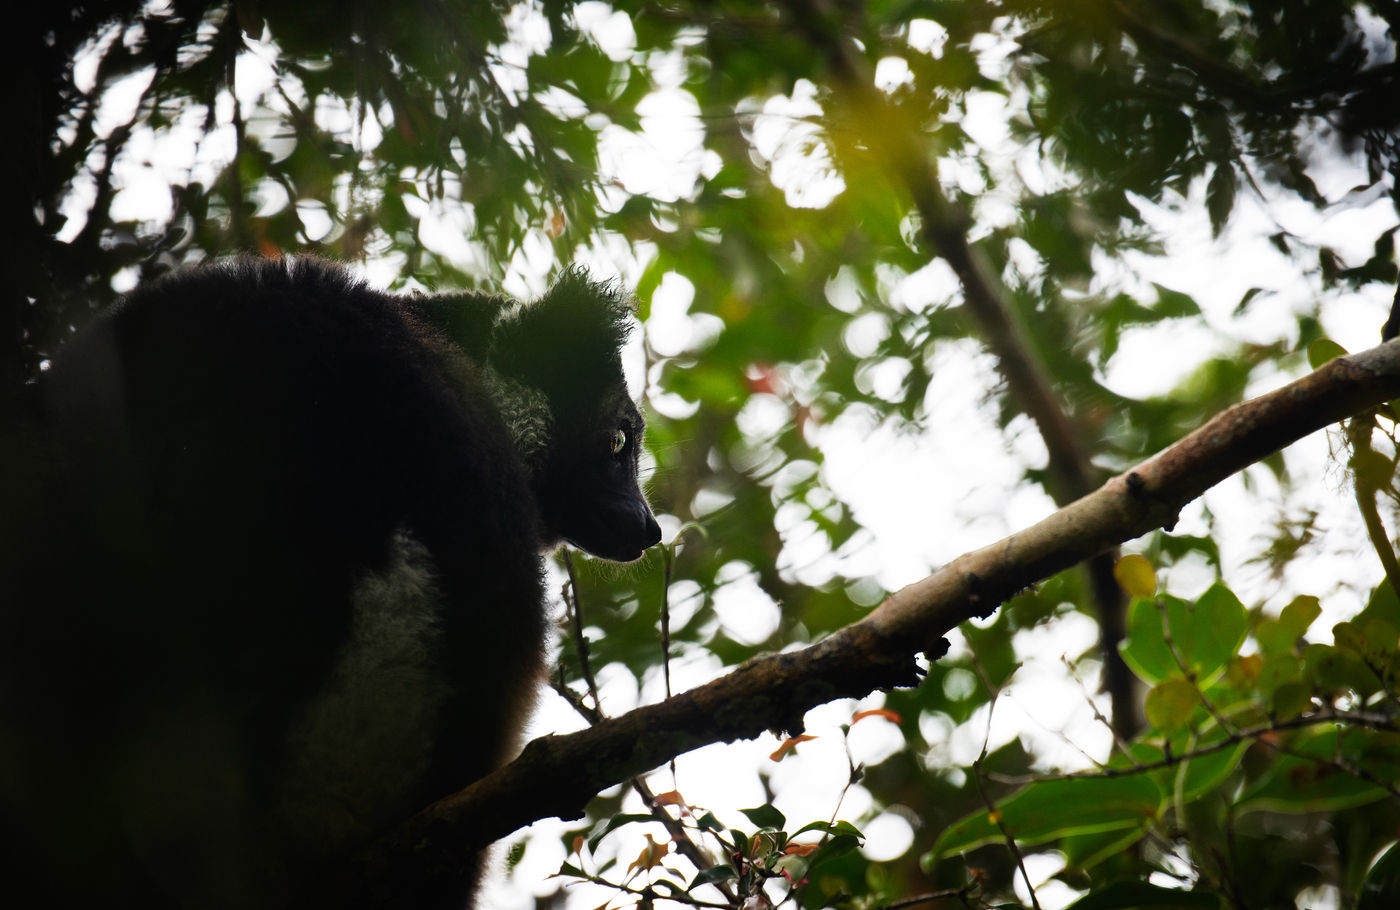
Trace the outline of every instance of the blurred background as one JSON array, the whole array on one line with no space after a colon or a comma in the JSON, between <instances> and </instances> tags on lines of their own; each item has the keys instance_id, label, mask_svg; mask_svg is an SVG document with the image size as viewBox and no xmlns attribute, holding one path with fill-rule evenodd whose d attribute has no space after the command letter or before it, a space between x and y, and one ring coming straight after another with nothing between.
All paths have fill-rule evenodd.
<instances>
[{"instance_id":1,"label":"blurred background","mask_svg":"<svg viewBox=\"0 0 1400 910\"><path fill-rule=\"evenodd\" d=\"M624 570L572 556L574 581L556 564L558 685L591 704L583 679L592 673L608 716L666 696L661 613L666 612L672 692L715 678L752 655L817 641L946 561L1044 517L1239 401L1289 382L1332 354L1375 345L1395 294L1400 165L1400 2L854 0L608 2L97 0L8 11L9 136L4 150L6 251L0 305L3 418L74 327L144 279L222 255L312 253L350 262L375 286L404 291L480 287L530 298L571 262L634 290L642 326L628 362L650 420L645 478L670 550ZM1114 553L1049 580L959 631L922 686L811 711L806 740L778 756L779 739L706 747L649 776L650 791L683 798L699 852L683 856L631 787L603 793L580 822L543 821L505 846L483 906L996 906L1383 907L1400 879L1400 753L1394 413L1386 408L1263 460L1187 507L1176 527L1124 545L1144 558L1157 590L1115 582ZM533 734L575 729L587 721L558 693L545 695ZM587 674L566 617L577 614L589 644ZM1053 779L1106 764L1141 772Z\"/></svg>"}]
</instances>

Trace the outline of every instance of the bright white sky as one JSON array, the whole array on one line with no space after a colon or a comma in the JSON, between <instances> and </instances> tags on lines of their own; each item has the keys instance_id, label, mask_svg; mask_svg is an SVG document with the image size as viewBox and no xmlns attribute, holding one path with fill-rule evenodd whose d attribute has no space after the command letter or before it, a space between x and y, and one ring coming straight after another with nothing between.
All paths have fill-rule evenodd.
<instances>
[{"instance_id":1,"label":"bright white sky","mask_svg":"<svg viewBox=\"0 0 1400 910\"><path fill-rule=\"evenodd\" d=\"M1019 482L1025 465L1044 463L1044 447L1027 420L1003 434L983 398L995 381L992 360L973 344L946 344L937 351L927 422L938 431L904 436L854 411L815 431L826 481L869 531L862 546L840 555L843 572L869 575L883 589L899 588L960 554L1041 519L1054 508L1045 493ZM1311 305L1321 292L1265 239L1280 227L1332 246L1350 263L1364 260L1377 233L1396 222L1385 197L1347 194L1367 179L1360 161L1334 159L1312 176L1333 205L1320 212L1292 198L1262 200L1242 192L1230 230L1212 240L1200 185L1185 199L1142 210L1167 241L1165 258L1133 257L1125 265L1102 261L1092 291L1119 287L1149 295L1152 281L1189 294L1206 310L1206 326L1181 322L1131 331L1102 378L1111 389L1134 397L1163 393L1221 346L1224 337L1270 342L1293 332L1291 312ZM1203 508L1217 517L1226 580L1244 600L1279 608L1299 592L1323 597L1322 630L1355 612L1380 573L1325 434L1315 434L1286 453L1295 476L1316 479L1285 497L1266 470L1252 470L1223 484L1182 514L1180 533L1204 533ZM847 770L840 730L857 708L880 705L876 697L825 706L808 714L808 732L819 736L777 765L768 760L776 740L708 747L678 760L679 787L689 800L742 827L737 810L765 801L755 768L766 768L777 806L792 819L825 818L835 811ZM1071 615L1016 641L1025 662L990 721L992 747L1020 735L1050 764L1086 765L1080 750L1105 755L1108 736L1091 718L1098 666L1086 660L1073 680L1060 660L1089 650L1097 632L1086 617ZM641 103L642 132L607 127L600 158L611 189L683 201L716 167L695 99L681 88L680 59L665 55L650 61L660 88ZM128 144L113 216L161 219L171 211L169 183L209 178L234 150L227 108L213 134L202 137L201 111L159 138L138 132ZM813 86L799 82L792 95L753 102L751 140L793 205L820 206L843 189L807 116L820 113ZM715 317L688 312L695 289L674 274L657 289L645 337L659 355L702 349L723 327ZM1036 190L1060 181L1031 150L1014 147L1007 138L1005 98L983 93L969 99L963 125L1004 172ZM543 822L510 882L494 879L482 905L523 910L556 885L548 878L565 858L556 822ZM1359 294L1331 294L1322 314L1327 333L1350 351L1376 343L1391 292L1374 286ZM1278 580L1247 561L1280 513L1295 515L1318 508L1321 539ZM714 598L715 621L740 640L761 641L777 625L777 609L742 570ZM475 254L464 240L476 227L468 209L410 199L424 242L470 269ZM871 797L858 785L847 792L839 814L862 825L872 858L898 857L911 843L911 822L895 811L870 819ZM930 770L956 776L981 750L986 718L958 730L926 720ZM524 90L517 67L549 41L547 23L522 5L493 73L508 90ZM956 285L946 267L937 262L890 288L890 304L913 309L956 302ZM577 6L578 23L615 59L628 59L635 41L629 18L598 1ZM540 290L554 262L546 236L537 231L512 264L504 291L526 297ZM238 67L237 90L245 104L276 103L271 49L253 45ZM893 725L874 717L853 728L848 745L856 761L874 763L905 745ZM662 696L658 678L638 689L628 673L599 667L606 711L615 714ZM597 272L635 280L650 253L615 241L582 257ZM833 565L792 527L783 559L795 579L812 584L829 576ZM125 122L150 75L138 74L110 93L99 119L99 134ZM575 729L581 722L557 697L547 693L531 735ZM671 670L676 691L713 678L725 669L702 655L679 660ZM1167 575L1166 587L1182 597L1197 594L1214 579L1209 566L1184 564ZM757 401L741 420L745 430L761 435L788 413ZM92 200L92 183L78 183L68 206L67 237L79 231ZM939 27L923 20L910 30L913 48L938 55L944 37ZM605 842L625 867L643 846L634 832ZM854 324L846 340L855 351L878 340L879 322ZM298 203L314 237L332 228L318 203ZM370 281L387 286L400 264L391 256L368 265ZM1064 905L1075 893L1053 882L1037 893L1047 910ZM888 88L908 78L901 61L885 61L876 80ZM349 131L354 125L346 111L322 106L317 120ZM654 389L651 404L663 414L684 412L689 405ZM1001 75L1006 47L982 47L984 71ZM609 895L579 886L569 906L596 907ZM1266 290L1243 318L1232 311L1251 286ZM994 220L1010 202L987 196L978 215ZM273 212L290 201L269 187L259 204ZM671 599L678 612L701 606L680 587ZM371 148L380 137L368 117L357 141ZM657 792L675 788L669 771L650 776ZM1031 876L1044 881L1057 868L1038 859ZM1261 393L1293 377L1273 376L1252 391ZM79 86L92 83L88 62L78 67ZM961 181L977 181L950 162L946 171ZM562 95L552 102L568 111L578 101ZM832 304L843 305L839 280L832 286ZM975 685L956 676L949 686ZM678 525L662 517L669 536Z\"/></svg>"}]
</instances>

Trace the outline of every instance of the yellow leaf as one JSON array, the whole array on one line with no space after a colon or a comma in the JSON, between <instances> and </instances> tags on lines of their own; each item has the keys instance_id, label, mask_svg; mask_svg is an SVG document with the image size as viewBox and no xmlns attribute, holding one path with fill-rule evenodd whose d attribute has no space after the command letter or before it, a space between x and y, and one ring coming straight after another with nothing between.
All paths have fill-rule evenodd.
<instances>
[{"instance_id":1,"label":"yellow leaf","mask_svg":"<svg viewBox=\"0 0 1400 910\"><path fill-rule=\"evenodd\" d=\"M1137 554L1130 554L1119 559L1114 567L1113 573L1115 578L1126 593L1133 597L1150 598L1156 593L1155 569L1145 557Z\"/></svg>"}]
</instances>

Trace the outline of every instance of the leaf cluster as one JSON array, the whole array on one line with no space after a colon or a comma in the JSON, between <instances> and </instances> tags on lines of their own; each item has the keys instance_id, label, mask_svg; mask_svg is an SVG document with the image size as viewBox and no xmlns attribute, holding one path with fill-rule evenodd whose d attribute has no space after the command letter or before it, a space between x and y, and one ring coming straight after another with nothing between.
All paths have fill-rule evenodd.
<instances>
[{"instance_id":1,"label":"leaf cluster","mask_svg":"<svg viewBox=\"0 0 1400 910\"><path fill-rule=\"evenodd\" d=\"M830 471L832 437L877 435L953 451L944 484L994 502L973 514L924 514L904 488L911 536L1013 520L1011 502L1056 491L1021 394L1010 385L936 236L962 237L1046 375L1096 477L1134 464L1271 378L1297 370L1345 295L1395 281L1394 226L1340 247L1282 222L1265 230L1278 259L1254 270L1237 302L1135 277L1168 243L1149 212L1201 217L1224 240L1249 206L1296 200L1319 212L1397 196L1396 4L1177 0L1088 4L1066 0L877 0L865 4L751 0L517 4L476 0L269 4L225 0L117 1L16 11L15 135L6 154L5 220L11 236L0 300L0 365L13 398L75 327L130 286L175 267L235 252L309 252L366 263L405 288L489 287L526 295L573 260L625 275L652 326L645 347L652 496L681 534L673 563L647 562L623 575L582 562L576 580L593 667L647 689L666 658L715 669L821 637L859 617L898 576L871 568L890 545ZM1008 899L1016 862L1002 842L1066 853L1064 881L1090 893L1082 907L1195 906L1195 894L1145 884L1159 871L1242 907L1285 903L1322 881L1371 908L1396 870L1394 798L1374 781L1392 758L1395 612L1382 587L1362 614L1321 635L1306 598L1271 617L1241 604L1227 579L1193 601L1143 592L1127 609L1123 657L1146 689L1147 731L1094 775L1042 781L997 802L995 825L977 786L1039 768L1034 745L1017 739L989 750L973 774L948 757L947 742L981 722L1040 632L1104 616L1084 573L1065 572L961 631L966 648L930 666L921 688L887 694L907 747L865 770L872 803L920 820L906 856L878 865L853 849L813 867L802 905L875 903L923 893ZM796 859L775 860L788 822L751 818L756 831L707 830L745 858L722 876L746 887ZM1111 377L1157 369L1131 361L1142 340L1178 328L1197 341L1180 375L1132 395ZM1203 533L1153 536L1145 548L1155 567L1223 565L1210 513ZM1255 547L1277 575L1317 539L1317 517L1300 507ZM976 433L995 432L1014 475L983 482ZM1378 491L1393 489L1394 457L1358 454L1352 469ZM1341 196L1317 178L1343 155L1363 163L1360 186ZM755 634L725 620L715 606L732 594L770 621ZM1285 495L1309 481L1278 455L1264 464ZM1277 289L1276 270L1316 291L1302 304ZM565 647L564 675L578 687L584 657ZM971 362L967 384L941 382L940 370ZM622 800L604 796L592 808L604 828ZM664 608L670 649L657 645ZM947 858L968 850L974 871ZM1237 329L1262 315L1268 331ZM1099 644L1072 658L1102 660Z\"/></svg>"}]
</instances>

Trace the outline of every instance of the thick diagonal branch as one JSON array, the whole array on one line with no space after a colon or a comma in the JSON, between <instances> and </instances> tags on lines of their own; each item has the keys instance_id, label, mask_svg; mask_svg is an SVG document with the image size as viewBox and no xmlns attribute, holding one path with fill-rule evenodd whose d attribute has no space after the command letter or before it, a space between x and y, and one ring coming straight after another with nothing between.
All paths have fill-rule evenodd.
<instances>
[{"instance_id":1,"label":"thick diagonal branch","mask_svg":"<svg viewBox=\"0 0 1400 910\"><path fill-rule=\"evenodd\" d=\"M579 732L535 740L512 764L428 808L359 858L352 875L339 892L378 906L408 906L415 889L456 864L454 858L543 817L578 817L594 794L708 743L754 737L768 729L798 730L806 710L839 697L859 697L877 689L917 684L916 654L940 655L943 635L966 619L989 614L1014 593L1151 530L1173 527L1180 509L1215 484L1302 437L1400 395L1400 340L1337 360L1276 391L1230 408L1179 442L1029 528L959 558L928 577L892 595L866 617L805 650L755 658L718 680Z\"/></svg>"},{"instance_id":2,"label":"thick diagonal branch","mask_svg":"<svg viewBox=\"0 0 1400 910\"><path fill-rule=\"evenodd\" d=\"M841 11L825 0L789 0L795 26L805 30L813 44L822 48L855 121L882 125L866 154L879 157L896 183L904 185L920 218L922 239L927 248L949 264L963 288L964 308L976 325L979 337L996 359L998 370L1005 379L1012 405L1031 418L1045 444L1048 457L1048 492L1061 507L1093 490L1102 476L1092 466L1082 431L1062 405L1055 384L1034 343L1009 304L1007 292L979 250L968 241L969 213L948 200L940 187L934 158L923 138L922 124L903 118L888 97L876 88L871 70L847 37ZM1088 561L1085 566L1099 622L1105 689L1111 698L1113 727L1119 736L1130 739L1138 727L1134 679L1117 650L1124 633L1125 596L1111 575L1116 554L1109 552Z\"/></svg>"}]
</instances>

